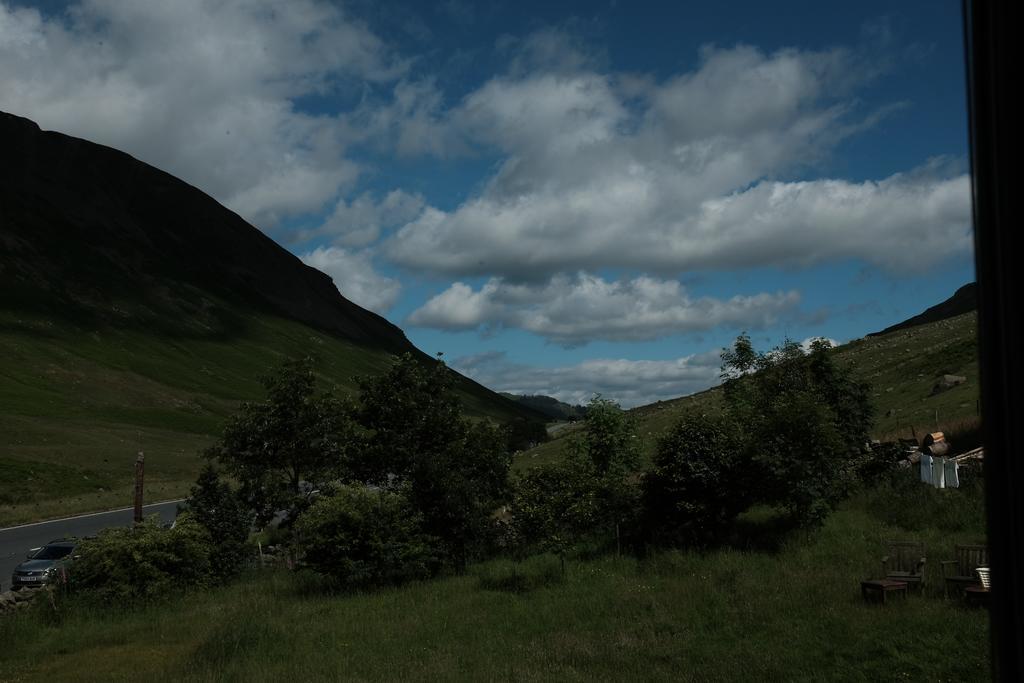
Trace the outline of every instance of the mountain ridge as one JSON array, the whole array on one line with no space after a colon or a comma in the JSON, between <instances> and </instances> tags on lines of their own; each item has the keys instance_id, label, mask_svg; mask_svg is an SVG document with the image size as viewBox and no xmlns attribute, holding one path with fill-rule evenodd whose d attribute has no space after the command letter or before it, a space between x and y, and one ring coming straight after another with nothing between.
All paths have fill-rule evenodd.
<instances>
[{"instance_id":1,"label":"mountain ridge","mask_svg":"<svg viewBox=\"0 0 1024 683\"><path fill-rule=\"evenodd\" d=\"M115 149L40 128L28 119L0 112L0 144L6 164L0 165L0 525L125 505L135 453L146 452L146 499L167 499L186 494L202 463L197 454L211 443L240 402L261 397L260 377L289 357L313 356L321 386L352 396L359 392L358 378L384 373L399 354L410 353L428 363L434 360L413 345L399 327L345 299L328 276L306 264L201 190ZM465 413L478 420L543 422L544 416L451 370Z\"/></svg>"},{"instance_id":2,"label":"mountain ridge","mask_svg":"<svg viewBox=\"0 0 1024 683\"><path fill-rule=\"evenodd\" d=\"M908 328L955 317L973 311L977 310L977 287L975 282L970 282L958 288L955 293L945 300L912 317L888 327L880 331L867 334L866 337L877 337Z\"/></svg>"},{"instance_id":3,"label":"mountain ridge","mask_svg":"<svg viewBox=\"0 0 1024 683\"><path fill-rule=\"evenodd\" d=\"M201 190L124 152L52 131L44 131L28 119L0 112L0 139L4 144L6 162L0 169L0 254L7 265L0 273L2 304L13 308L39 302L38 286L50 287L48 294L69 309L48 312L66 315L73 312L106 324L123 324L129 321L161 324L160 315L174 315L180 322L192 314L212 325L211 301L201 293L213 294L229 302L253 305L360 343L371 343L396 352L416 350L400 329L380 316L345 300L329 276L309 266ZM98 281L132 307L127 316L105 311L94 295L114 294L95 290ZM164 291L169 284L185 284L182 292Z\"/></svg>"}]
</instances>

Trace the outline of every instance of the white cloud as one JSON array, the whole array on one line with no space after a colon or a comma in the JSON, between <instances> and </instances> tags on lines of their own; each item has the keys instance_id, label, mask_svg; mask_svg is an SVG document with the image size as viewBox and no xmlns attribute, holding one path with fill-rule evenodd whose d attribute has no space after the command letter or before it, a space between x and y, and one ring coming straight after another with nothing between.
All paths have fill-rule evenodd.
<instances>
[{"instance_id":1,"label":"white cloud","mask_svg":"<svg viewBox=\"0 0 1024 683\"><path fill-rule=\"evenodd\" d=\"M801 266L854 257L893 269L922 269L970 248L970 195L967 175L950 174L930 164L915 172L860 182L830 179L788 182L780 178L825 159L839 142L873 124L899 103L861 113L852 92L875 73L847 51L807 52L785 49L770 55L742 45L731 50L705 49L700 68L659 83L582 70L494 78L469 96L450 117L451 126L504 154L504 161L482 191L448 212L432 206L399 230L385 245L387 255L402 265L452 276L493 275L514 279L539 279L561 272L619 267L662 273L755 266Z\"/></svg>"},{"instance_id":2,"label":"white cloud","mask_svg":"<svg viewBox=\"0 0 1024 683\"><path fill-rule=\"evenodd\" d=\"M316 248L310 252L300 255L301 260L307 264L322 271L331 277L339 291L344 297L357 304L372 311L382 314L393 306L401 292L401 285L398 281L381 275L374 270L369 253L363 252L352 252L336 247Z\"/></svg>"},{"instance_id":3,"label":"white cloud","mask_svg":"<svg viewBox=\"0 0 1024 683\"><path fill-rule=\"evenodd\" d=\"M456 359L451 367L494 390L520 394L539 394L548 395L571 404L586 404L596 392L628 408L687 395L719 384L720 360L718 350L669 360L592 359L571 366L553 367L537 367L508 362L501 354L488 353Z\"/></svg>"},{"instance_id":4,"label":"white cloud","mask_svg":"<svg viewBox=\"0 0 1024 683\"><path fill-rule=\"evenodd\" d=\"M581 345L591 340L631 341L648 340L676 333L703 331L723 325L754 329L770 325L781 315L794 309L800 301L798 292L763 293L751 296L735 296L728 299L694 298L676 280L663 280L642 276L627 280L611 281L581 272L574 277L556 276L543 285L515 284L493 277L477 291L458 281L410 315L408 322L414 325L450 330L491 329L501 327L520 328L567 346Z\"/></svg>"},{"instance_id":5,"label":"white cloud","mask_svg":"<svg viewBox=\"0 0 1024 683\"><path fill-rule=\"evenodd\" d=\"M350 201L340 198L326 220L317 228L297 234L294 241L299 242L318 236L327 236L333 239L334 243L346 247L363 247L376 242L383 230L405 223L418 215L423 209L425 203L422 195L406 193L402 190L393 190L377 202L369 193L364 193Z\"/></svg>"},{"instance_id":6,"label":"white cloud","mask_svg":"<svg viewBox=\"0 0 1024 683\"><path fill-rule=\"evenodd\" d=\"M343 156L354 133L344 117L299 113L295 98L330 93L348 83L386 83L400 77L405 67L367 27L346 15L336 4L312 0L295 0L284 6L270 0L210 0L150 1L81 0L64 15L44 18L37 10L0 7L0 108L32 119L42 126L122 149L196 185L255 223L268 228L285 215L315 210L358 176L360 168Z\"/></svg>"},{"instance_id":7,"label":"white cloud","mask_svg":"<svg viewBox=\"0 0 1024 683\"><path fill-rule=\"evenodd\" d=\"M800 347L804 353L810 353L812 343L819 340L823 341L830 347L835 347L839 345L838 341L834 339L826 337L809 337L800 342Z\"/></svg>"}]
</instances>

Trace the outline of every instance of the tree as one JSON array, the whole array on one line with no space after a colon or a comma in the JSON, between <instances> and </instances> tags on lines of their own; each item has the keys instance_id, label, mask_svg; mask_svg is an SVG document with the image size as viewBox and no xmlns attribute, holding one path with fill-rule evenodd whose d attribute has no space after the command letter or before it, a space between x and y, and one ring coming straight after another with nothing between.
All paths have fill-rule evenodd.
<instances>
[{"instance_id":1,"label":"tree","mask_svg":"<svg viewBox=\"0 0 1024 683\"><path fill-rule=\"evenodd\" d=\"M431 363L422 362L406 352L385 374L358 379L360 391L357 421L368 432L357 467L359 479L385 485L390 476L407 475L417 461L430 460L465 438L466 426L462 418L460 403L453 389L451 374L441 360Z\"/></svg>"},{"instance_id":2,"label":"tree","mask_svg":"<svg viewBox=\"0 0 1024 683\"><path fill-rule=\"evenodd\" d=\"M749 482L744 481L745 469L738 434L729 420L701 415L686 415L659 440L652 469L644 478L644 506L647 526L660 544L704 546L715 542L749 503Z\"/></svg>"},{"instance_id":3,"label":"tree","mask_svg":"<svg viewBox=\"0 0 1024 683\"><path fill-rule=\"evenodd\" d=\"M312 359L287 361L276 371L262 380L267 395L263 401L243 403L239 412L228 420L220 440L204 452L207 458L217 462L241 485L240 494L262 523L268 522L277 510L289 510L291 519L306 504L300 483L321 481L342 475L356 439L350 415L352 410L347 403L330 392L317 395Z\"/></svg>"},{"instance_id":4,"label":"tree","mask_svg":"<svg viewBox=\"0 0 1024 683\"><path fill-rule=\"evenodd\" d=\"M227 482L221 480L216 470L211 464L207 464L202 470L186 501L185 507L196 522L206 529L214 549L210 558L212 574L217 578L224 579L238 572L249 553L246 543L250 532L252 517L243 501Z\"/></svg>"},{"instance_id":5,"label":"tree","mask_svg":"<svg viewBox=\"0 0 1024 683\"><path fill-rule=\"evenodd\" d=\"M570 442L570 452L573 456L588 461L597 476L618 475L636 470L639 462L640 444L635 423L629 415L623 411L618 404L597 394L588 404L584 420L584 428L581 435Z\"/></svg>"},{"instance_id":6,"label":"tree","mask_svg":"<svg viewBox=\"0 0 1024 683\"><path fill-rule=\"evenodd\" d=\"M582 433L570 442L565 462L532 469L517 480L513 502L513 514L520 536L528 542L563 556L569 547L588 534L609 533L619 545L623 525L631 529L640 509L639 481L640 443L633 420L617 404L598 395L589 403Z\"/></svg>"},{"instance_id":7,"label":"tree","mask_svg":"<svg viewBox=\"0 0 1024 683\"><path fill-rule=\"evenodd\" d=\"M363 485L341 487L329 496L321 498L302 514L295 527L298 544L303 554L303 562L324 574L331 576L345 586L354 588L384 585L396 585L410 580L426 578L431 574L437 562L431 551L433 540L423 532L421 517L402 492L369 489Z\"/></svg>"},{"instance_id":8,"label":"tree","mask_svg":"<svg viewBox=\"0 0 1024 683\"><path fill-rule=\"evenodd\" d=\"M558 555L564 565L565 554L582 536L593 530L600 516L599 504L594 493L593 478L590 471L574 467L567 463L556 463L530 469L518 478L513 489L512 509L516 536L529 545Z\"/></svg>"},{"instance_id":9,"label":"tree","mask_svg":"<svg viewBox=\"0 0 1024 683\"><path fill-rule=\"evenodd\" d=\"M494 511L506 496L510 456L507 449L507 436L485 421L473 424L461 416L461 406L453 388L451 373L441 360L424 363L405 353L384 375L361 380L359 423L366 432L365 452L358 469L366 481L392 488L403 487L416 510L423 516L425 532L439 539L447 556L460 570L485 536Z\"/></svg>"},{"instance_id":10,"label":"tree","mask_svg":"<svg viewBox=\"0 0 1024 683\"><path fill-rule=\"evenodd\" d=\"M617 549L621 546L622 531L625 527L631 531L640 516L640 441L635 420L616 403L597 394L587 405L582 435L569 443L569 465L582 474L588 488L585 495L593 497L596 507L596 525L604 527L615 538Z\"/></svg>"},{"instance_id":11,"label":"tree","mask_svg":"<svg viewBox=\"0 0 1024 683\"><path fill-rule=\"evenodd\" d=\"M863 458L873 416L868 386L853 379L850 367L840 367L835 363L829 344L823 340L814 341L807 355L798 344L789 340L769 353L756 353L747 335L740 335L731 351L724 351L722 372L727 415L742 431L743 464L750 469L757 488L751 491L752 499L785 507L801 525L818 525L850 489Z\"/></svg>"}]
</instances>

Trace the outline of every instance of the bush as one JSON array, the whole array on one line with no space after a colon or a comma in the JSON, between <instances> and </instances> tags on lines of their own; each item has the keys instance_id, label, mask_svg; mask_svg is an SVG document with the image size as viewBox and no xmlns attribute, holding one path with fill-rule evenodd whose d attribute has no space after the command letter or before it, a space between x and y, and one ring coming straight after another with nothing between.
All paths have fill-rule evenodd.
<instances>
[{"instance_id":1,"label":"bush","mask_svg":"<svg viewBox=\"0 0 1024 683\"><path fill-rule=\"evenodd\" d=\"M79 555L70 566L70 586L73 591L91 594L105 602L128 604L166 596L193 588L206 586L210 580L210 559L212 548L208 532L187 513L182 513L173 529L164 529L153 516L133 528L119 528L103 530L94 538L83 541L75 551Z\"/></svg>"},{"instance_id":2,"label":"bush","mask_svg":"<svg viewBox=\"0 0 1024 683\"><path fill-rule=\"evenodd\" d=\"M746 488L741 479L744 471L739 439L727 421L702 415L692 415L684 418L660 439L654 459L654 466L644 479L643 491L646 526L658 543L670 545L706 545L717 540L747 504L746 497L738 494Z\"/></svg>"},{"instance_id":3,"label":"bush","mask_svg":"<svg viewBox=\"0 0 1024 683\"><path fill-rule=\"evenodd\" d=\"M515 481L512 506L516 536L523 544L556 554L562 557L577 540L595 527L600 513L599 505L593 489L593 477L585 469L564 463L558 463L530 469Z\"/></svg>"},{"instance_id":4,"label":"bush","mask_svg":"<svg viewBox=\"0 0 1024 683\"><path fill-rule=\"evenodd\" d=\"M405 496L397 492L374 490L364 486L342 486L332 495L320 499L299 517L295 526L296 537L304 563L319 572L330 576L344 586L354 588L400 584L409 580L427 578L439 565L431 550L434 540L422 532L422 521Z\"/></svg>"},{"instance_id":5,"label":"bush","mask_svg":"<svg viewBox=\"0 0 1024 683\"><path fill-rule=\"evenodd\" d=\"M917 469L913 467L892 472L864 496L864 503L868 511L881 522L910 531L921 531L932 528L948 533L962 532L985 528L984 480L973 467L961 467L960 487L956 489L937 489L920 481Z\"/></svg>"},{"instance_id":6,"label":"bush","mask_svg":"<svg viewBox=\"0 0 1024 683\"><path fill-rule=\"evenodd\" d=\"M245 504L226 482L220 480L216 471L211 465L207 465L201 472L187 499L186 507L193 519L207 530L213 547L210 560L212 574L217 579L222 580L240 572L246 559L252 555L252 550L247 541L250 531L252 517Z\"/></svg>"}]
</instances>

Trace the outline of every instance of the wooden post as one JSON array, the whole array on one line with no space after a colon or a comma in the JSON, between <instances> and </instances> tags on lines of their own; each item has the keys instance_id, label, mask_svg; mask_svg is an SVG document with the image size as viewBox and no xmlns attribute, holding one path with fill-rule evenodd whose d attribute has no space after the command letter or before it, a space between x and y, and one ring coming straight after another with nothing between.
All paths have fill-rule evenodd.
<instances>
[{"instance_id":1,"label":"wooden post","mask_svg":"<svg viewBox=\"0 0 1024 683\"><path fill-rule=\"evenodd\" d=\"M135 481L134 504L134 520L135 524L141 523L143 519L142 515L143 495L144 461L144 453L140 450L135 465Z\"/></svg>"}]
</instances>

